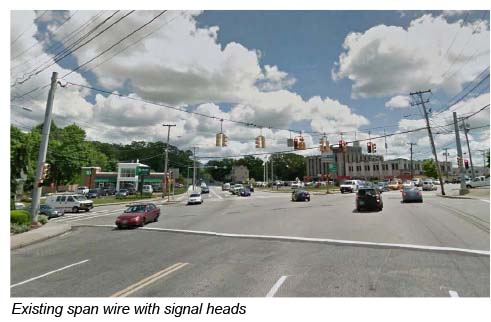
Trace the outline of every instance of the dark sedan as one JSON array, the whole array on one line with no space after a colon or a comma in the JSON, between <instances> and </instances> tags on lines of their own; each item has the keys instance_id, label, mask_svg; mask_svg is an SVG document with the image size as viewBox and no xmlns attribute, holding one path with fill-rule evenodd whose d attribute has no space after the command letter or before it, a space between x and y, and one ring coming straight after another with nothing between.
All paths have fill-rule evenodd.
<instances>
[{"instance_id":1,"label":"dark sedan","mask_svg":"<svg viewBox=\"0 0 491 322\"><path fill-rule=\"evenodd\" d=\"M363 209L375 209L381 211L383 208L383 202L382 197L378 189L368 186L360 187L356 195L356 207L357 211L361 211Z\"/></svg>"},{"instance_id":2,"label":"dark sedan","mask_svg":"<svg viewBox=\"0 0 491 322\"><path fill-rule=\"evenodd\" d=\"M201 194L208 194L209 192L209 188L207 187L201 187Z\"/></svg>"},{"instance_id":3,"label":"dark sedan","mask_svg":"<svg viewBox=\"0 0 491 322\"><path fill-rule=\"evenodd\" d=\"M98 198L101 194L99 190L100 189L90 189L86 196L86 197L90 199L94 198Z\"/></svg>"},{"instance_id":4,"label":"dark sedan","mask_svg":"<svg viewBox=\"0 0 491 322\"><path fill-rule=\"evenodd\" d=\"M301 189L298 189L292 192L292 201L309 201L310 203L310 193L306 191Z\"/></svg>"},{"instance_id":5,"label":"dark sedan","mask_svg":"<svg viewBox=\"0 0 491 322\"><path fill-rule=\"evenodd\" d=\"M239 195L245 197L251 196L251 191L248 189L240 189L239 191Z\"/></svg>"},{"instance_id":6,"label":"dark sedan","mask_svg":"<svg viewBox=\"0 0 491 322\"><path fill-rule=\"evenodd\" d=\"M414 187L404 187L403 191L402 192L402 201L403 203L408 202L418 202L422 203L423 199L422 194L420 190Z\"/></svg>"},{"instance_id":7,"label":"dark sedan","mask_svg":"<svg viewBox=\"0 0 491 322\"><path fill-rule=\"evenodd\" d=\"M119 228L136 226L143 227L146 223L151 222L157 222L159 218L160 214L160 208L151 203L144 204L139 204L129 205L126 210L122 214L118 216L115 222L116 226Z\"/></svg>"}]
</instances>

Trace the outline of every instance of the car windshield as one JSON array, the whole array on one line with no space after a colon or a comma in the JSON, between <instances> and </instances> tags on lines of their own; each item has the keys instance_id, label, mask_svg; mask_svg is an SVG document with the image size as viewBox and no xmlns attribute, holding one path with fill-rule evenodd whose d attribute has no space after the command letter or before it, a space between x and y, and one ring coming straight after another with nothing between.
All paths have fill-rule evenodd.
<instances>
[{"instance_id":1,"label":"car windshield","mask_svg":"<svg viewBox=\"0 0 491 322\"><path fill-rule=\"evenodd\" d=\"M74 200L75 199L79 201L83 201L88 199L86 197L81 195L76 195L78 196L74 196Z\"/></svg>"},{"instance_id":2,"label":"car windshield","mask_svg":"<svg viewBox=\"0 0 491 322\"><path fill-rule=\"evenodd\" d=\"M40 209L52 209L52 207L48 205L40 205Z\"/></svg>"},{"instance_id":3,"label":"car windshield","mask_svg":"<svg viewBox=\"0 0 491 322\"><path fill-rule=\"evenodd\" d=\"M126 189L122 189L118 191L122 193L128 192L128 190Z\"/></svg>"},{"instance_id":4,"label":"car windshield","mask_svg":"<svg viewBox=\"0 0 491 322\"><path fill-rule=\"evenodd\" d=\"M405 186L403 191L407 192L410 191L417 191L418 189L414 187L407 186L406 188Z\"/></svg>"},{"instance_id":5,"label":"car windshield","mask_svg":"<svg viewBox=\"0 0 491 322\"><path fill-rule=\"evenodd\" d=\"M96 193L99 191L96 189L90 189L89 192L92 193Z\"/></svg>"},{"instance_id":6,"label":"car windshield","mask_svg":"<svg viewBox=\"0 0 491 322\"><path fill-rule=\"evenodd\" d=\"M191 197L200 197L200 194L196 193L194 193L189 196Z\"/></svg>"},{"instance_id":7,"label":"car windshield","mask_svg":"<svg viewBox=\"0 0 491 322\"><path fill-rule=\"evenodd\" d=\"M372 196L376 195L376 191L373 189L362 189L358 191L359 196Z\"/></svg>"},{"instance_id":8,"label":"car windshield","mask_svg":"<svg viewBox=\"0 0 491 322\"><path fill-rule=\"evenodd\" d=\"M128 213L133 213L142 212L144 211L146 206L144 205L132 205L134 206L130 206L123 212Z\"/></svg>"}]
</instances>

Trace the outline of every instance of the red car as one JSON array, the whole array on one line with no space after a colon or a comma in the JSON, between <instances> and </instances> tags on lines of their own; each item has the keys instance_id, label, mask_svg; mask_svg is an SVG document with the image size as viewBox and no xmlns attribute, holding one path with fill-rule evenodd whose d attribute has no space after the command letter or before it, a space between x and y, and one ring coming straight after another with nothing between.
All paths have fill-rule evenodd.
<instances>
[{"instance_id":1,"label":"red car","mask_svg":"<svg viewBox=\"0 0 491 322\"><path fill-rule=\"evenodd\" d=\"M118 216L115 223L118 228L136 226L142 227L149 222L157 222L160 215L160 208L151 203L147 203L145 204L138 204L128 205L126 210L122 214Z\"/></svg>"}]
</instances>

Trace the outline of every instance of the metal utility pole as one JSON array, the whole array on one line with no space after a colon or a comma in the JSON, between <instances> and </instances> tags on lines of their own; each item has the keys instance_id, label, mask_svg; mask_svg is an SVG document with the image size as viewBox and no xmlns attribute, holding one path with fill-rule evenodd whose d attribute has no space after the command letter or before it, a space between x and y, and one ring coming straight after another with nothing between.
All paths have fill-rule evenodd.
<instances>
[{"instance_id":1,"label":"metal utility pole","mask_svg":"<svg viewBox=\"0 0 491 322\"><path fill-rule=\"evenodd\" d=\"M437 155L435 146L431 129L427 110L426 109L425 103L429 103L429 100L424 101L423 96L423 94L427 93L431 93L431 89L426 91L421 91L410 93L411 96L415 95L419 97L419 102L415 102L415 103L411 105L422 105L422 110L423 108L428 133L436 165L437 173L439 178L441 189L442 196L443 195L445 195L444 187L444 183L442 179L441 171Z\"/></svg>"},{"instance_id":2,"label":"metal utility pole","mask_svg":"<svg viewBox=\"0 0 491 322\"><path fill-rule=\"evenodd\" d=\"M444 148L445 152L443 154L445 157L445 164L446 176L446 180L448 180L448 158L449 154L448 152L448 148Z\"/></svg>"},{"instance_id":3,"label":"metal utility pole","mask_svg":"<svg viewBox=\"0 0 491 322\"><path fill-rule=\"evenodd\" d=\"M462 123L463 131L464 131L467 144L469 157L471 166L471 178L474 179L475 175L472 158L470 146L468 138L468 135L469 129L466 124L464 120L465 119L462 119Z\"/></svg>"},{"instance_id":4,"label":"metal utility pole","mask_svg":"<svg viewBox=\"0 0 491 322\"><path fill-rule=\"evenodd\" d=\"M30 216L30 220L32 224L37 224L37 215L40 203L40 199L42 191L42 182L43 170L47 152L50 130L51 123L52 119L52 113L54 97L57 85L57 72L53 72L51 79L51 86L49 91L48 96L45 113L45 117L43 127L41 142L38 155L38 162L33 190L32 193L32 203Z\"/></svg>"},{"instance_id":5,"label":"metal utility pole","mask_svg":"<svg viewBox=\"0 0 491 322\"><path fill-rule=\"evenodd\" d=\"M195 190L196 184L196 151L197 147L192 147L193 151L193 191Z\"/></svg>"},{"instance_id":6,"label":"metal utility pole","mask_svg":"<svg viewBox=\"0 0 491 322\"><path fill-rule=\"evenodd\" d=\"M170 188L169 184L170 182L170 177L168 174L168 153L169 147L170 131L171 127L177 126L174 124L163 124L164 127L168 127L167 143L166 144L165 155L164 174L166 179L165 192L166 193L168 197L168 201L170 201L170 196L169 192ZM164 198L164 193L162 197Z\"/></svg>"},{"instance_id":7,"label":"metal utility pole","mask_svg":"<svg viewBox=\"0 0 491 322\"><path fill-rule=\"evenodd\" d=\"M271 158L271 173L272 187L272 191L274 188L274 178L273 163L273 155L272 153L270 160Z\"/></svg>"},{"instance_id":8,"label":"metal utility pole","mask_svg":"<svg viewBox=\"0 0 491 322\"><path fill-rule=\"evenodd\" d=\"M457 152L458 156L462 162L459 163L458 166L460 170L460 183L461 187L459 191L460 196L466 193L467 193L466 185L465 180L465 171L463 165L462 166L463 161L463 157L460 139L458 122L457 117L457 113L453 111L454 127L455 127L456 141Z\"/></svg>"},{"instance_id":9,"label":"metal utility pole","mask_svg":"<svg viewBox=\"0 0 491 322\"><path fill-rule=\"evenodd\" d=\"M408 143L409 146L410 144L410 174L412 180L414 175L413 158L413 145L418 145L415 143Z\"/></svg>"}]
</instances>

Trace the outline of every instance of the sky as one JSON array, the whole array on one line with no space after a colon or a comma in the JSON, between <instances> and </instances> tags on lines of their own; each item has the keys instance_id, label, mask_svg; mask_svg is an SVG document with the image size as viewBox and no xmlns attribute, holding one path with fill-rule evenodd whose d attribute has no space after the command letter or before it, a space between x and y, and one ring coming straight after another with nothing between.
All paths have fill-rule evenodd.
<instances>
[{"instance_id":1,"label":"sky","mask_svg":"<svg viewBox=\"0 0 491 322\"><path fill-rule=\"evenodd\" d=\"M349 141L415 129L426 125L420 110L411 104L410 92L431 89L433 93L425 95L439 155L447 148L452 160L456 157L455 136L452 132L452 112L469 116L489 103L489 12L472 11L168 11L157 17L160 11L11 11L11 123L26 130L43 120L49 81L52 72L57 71L61 79L55 94L54 121L61 126L75 123L86 130L88 139L109 142L128 143L134 140L156 141L167 139L162 123L175 123L170 142L182 149L198 146L200 156L224 156L287 150L286 139L300 134L288 130L303 131L308 147L315 147L324 131L332 144L342 137ZM427 131L388 136L386 152L383 139L375 139L379 152L387 158L409 157L409 143L414 142L415 159L429 158L431 154ZM489 148L489 106L468 119L471 151ZM220 118L224 118L223 131L230 138L228 147L215 147L215 136L220 130ZM266 150L256 150L253 139L261 133L266 137ZM120 93L122 97L79 86ZM298 152L305 155L319 154L317 149ZM482 164L482 156L478 154L472 157L477 165ZM257 126L226 122L228 118ZM69 49L83 44L94 37L91 41L70 53ZM147 26L130 34L154 18ZM52 57L62 57L67 56L54 62Z\"/></svg>"}]
</instances>

